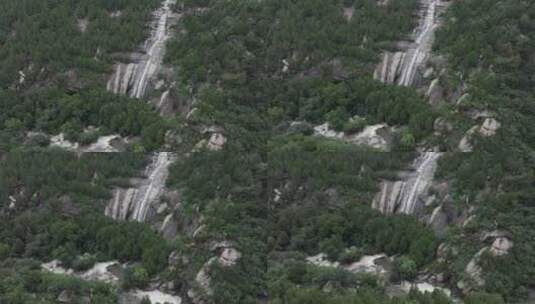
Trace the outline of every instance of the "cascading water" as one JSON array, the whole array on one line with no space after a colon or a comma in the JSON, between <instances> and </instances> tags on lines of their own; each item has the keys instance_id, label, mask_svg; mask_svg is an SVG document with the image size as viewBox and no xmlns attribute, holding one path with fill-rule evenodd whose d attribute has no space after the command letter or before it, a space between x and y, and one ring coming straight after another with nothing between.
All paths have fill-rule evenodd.
<instances>
[{"instance_id":1,"label":"cascading water","mask_svg":"<svg viewBox=\"0 0 535 304\"><path fill-rule=\"evenodd\" d=\"M425 62L431 50L435 30L439 24L437 16L437 9L442 6L441 0L421 0L421 5L419 13L420 17L419 24L413 33L413 41L406 51L392 53L387 51L383 55L383 60L374 73L374 78L385 83L396 84L403 86L409 86L413 84L418 67L422 66Z\"/></svg>"},{"instance_id":2,"label":"cascading water","mask_svg":"<svg viewBox=\"0 0 535 304\"><path fill-rule=\"evenodd\" d=\"M420 18L418 27L413 32L414 41L406 51L393 53L385 52L382 62L378 66L374 74L374 78L386 83L404 86L414 85L417 69L424 65L430 54L435 30L438 26L437 9L443 6L442 0L421 0L419 14ZM440 153L432 152L422 152L413 163L414 170L404 180L392 181L382 181L381 191L376 197L373 203L373 208L377 209L386 214L400 213L412 215L418 208L419 197L427 191L432 181Z\"/></svg>"},{"instance_id":3,"label":"cascading water","mask_svg":"<svg viewBox=\"0 0 535 304\"><path fill-rule=\"evenodd\" d=\"M139 183L138 187L126 189L115 189L113 198L108 204L105 211L106 215L117 220L133 220L141 222L145 220L153 202L157 201L161 196L165 190L165 182L167 178L169 165L173 162L174 156L168 152L157 152L153 157L150 165L146 168L145 177Z\"/></svg>"},{"instance_id":4,"label":"cascading water","mask_svg":"<svg viewBox=\"0 0 535 304\"><path fill-rule=\"evenodd\" d=\"M379 210L383 213L388 214L398 213L405 214L413 214L418 208L419 195L427 192L432 181L437 165L437 161L441 154L437 152L422 152L413 164L414 171L410 172L407 177L400 181L383 181L381 191L377 196L373 203L373 208Z\"/></svg>"},{"instance_id":5,"label":"cascading water","mask_svg":"<svg viewBox=\"0 0 535 304\"><path fill-rule=\"evenodd\" d=\"M156 74L160 69L165 51L165 44L169 37L169 22L172 16L172 5L176 3L176 0L165 0L163 4L154 14L155 18L152 24L152 29L150 37L145 43L143 49L145 54L135 62L127 64L123 63L116 64L114 68L114 73L107 83L107 90L119 94L126 94L134 98L142 98L146 91L149 82Z\"/></svg>"},{"instance_id":6,"label":"cascading water","mask_svg":"<svg viewBox=\"0 0 535 304\"><path fill-rule=\"evenodd\" d=\"M132 63L117 63L114 67L114 72L107 84L107 90L119 94L125 94L133 98L141 98L145 96L149 84L161 68L165 51L165 45L169 37L169 30L176 16L172 13L172 7L177 0L164 0L162 6L154 12L154 20L151 24L151 33L143 47L143 56L132 55ZM117 220L132 220L142 222L146 219L152 204L157 201L165 190L165 184L168 174L168 168L173 160L173 154L166 152L161 152L154 155L150 164L146 169L144 178L134 187L126 189L115 189L113 198L106 207L105 214ZM168 97L170 91L166 89L156 106L160 111Z\"/></svg>"}]
</instances>

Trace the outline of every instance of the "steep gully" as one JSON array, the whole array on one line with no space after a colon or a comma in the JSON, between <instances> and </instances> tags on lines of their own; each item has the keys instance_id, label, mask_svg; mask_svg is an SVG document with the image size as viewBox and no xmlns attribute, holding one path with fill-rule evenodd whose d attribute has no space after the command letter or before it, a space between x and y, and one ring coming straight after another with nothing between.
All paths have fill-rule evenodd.
<instances>
[{"instance_id":1,"label":"steep gully","mask_svg":"<svg viewBox=\"0 0 535 304\"><path fill-rule=\"evenodd\" d=\"M420 18L418 27L413 32L413 41L406 50L393 53L389 52L384 52L382 63L378 65L373 77L385 83L407 86L414 85L418 69L423 66L430 55L435 30L439 24L437 13L445 4L440 0L421 0L419 14ZM373 208L377 209L386 214L400 213L410 215L415 213L418 209L419 196L426 193L432 181L440 153L434 152L421 152L412 165L413 171L409 172L401 181L382 181L381 190L373 202Z\"/></svg>"},{"instance_id":2,"label":"steep gully","mask_svg":"<svg viewBox=\"0 0 535 304\"><path fill-rule=\"evenodd\" d=\"M378 65L374 74L374 78L386 83L407 86L414 85L417 74L418 68L424 65L430 53L434 31L438 25L437 16L437 8L443 3L438 0L421 0L419 13L420 17L419 25L413 33L414 42L404 51L393 53L387 52L383 53L383 61ZM385 214L395 214L393 213L412 215L419 209L420 196L426 193L431 185L438 160L441 154L436 152L421 152L412 165L410 171L404 173L400 180L392 181L384 180L381 184L381 189L371 206ZM385 270L381 265L386 262L391 263L392 259L382 254L371 256L365 256L357 262L344 268L349 271L374 273L379 276L385 275ZM407 293L410 289L416 288L422 292L432 292L437 289L448 295L452 294L449 290L434 286L426 282L412 282L404 281L400 284L388 286L387 294ZM334 263L327 260L324 254L306 258L307 262L316 265L330 267L342 267L338 263Z\"/></svg>"},{"instance_id":3,"label":"steep gully","mask_svg":"<svg viewBox=\"0 0 535 304\"><path fill-rule=\"evenodd\" d=\"M145 97L150 83L155 79L162 66L166 43L170 36L169 32L172 22L176 17L172 11L172 7L177 0L165 0L160 8L154 12L154 19L151 25L152 29L150 36L143 45L144 54L135 57L131 63L117 63L114 68L114 72L107 84L107 90L119 94L125 94L137 99ZM158 152L153 155L150 163L145 170L144 178L134 181L135 187L127 189L118 188L114 190L113 198L106 207L105 214L117 220L132 220L142 222L146 220L154 202L157 202L165 191L165 182L167 178L169 165L173 162L174 158L173 154L168 152ZM168 95L170 91L165 91L160 99L159 106Z\"/></svg>"},{"instance_id":4,"label":"steep gully","mask_svg":"<svg viewBox=\"0 0 535 304\"><path fill-rule=\"evenodd\" d=\"M171 7L177 0L165 0L162 6L154 14L154 20L151 25L152 29L150 37L145 43L143 47L143 54L139 56L132 56L133 63L117 63L114 67L114 73L107 83L107 89L112 92L120 94L126 94L133 98L142 98L145 94L149 83L160 70L162 66L163 59L165 52L165 45L169 37L169 26L174 16Z\"/></svg>"},{"instance_id":5,"label":"steep gully","mask_svg":"<svg viewBox=\"0 0 535 304\"><path fill-rule=\"evenodd\" d=\"M175 17L172 12L172 6L177 0L165 0L160 8L154 12L154 19L151 33L143 48L145 54L139 56L135 62L127 64L121 63L116 64L114 73L108 82L107 89L118 94L126 94L134 98L141 98L145 97L149 85L154 79L161 67L170 25L169 20ZM158 152L153 154L149 165L145 168L144 177L131 180L134 186L128 189L118 188L114 189L113 197L105 208L105 215L117 220L129 220L141 222L145 222L148 218L154 205L166 191L165 183L169 173L168 169L175 156L169 152ZM101 281L112 284L118 284L119 278L113 269L121 269L126 266L115 261L97 264L87 272L79 273L60 267L58 260L42 265L43 269L50 272L73 276L86 280ZM160 288L152 288L148 290L141 290L137 289L127 292L121 292L119 303L139 303L142 298L148 297L152 303L168 303L179 304L183 301L179 296L161 291ZM61 134L52 140L56 140L56 145L72 151L85 152L117 152L110 143L119 136L113 135L100 138L96 143L87 147L82 147L64 140ZM159 101L159 107L163 103L170 91L165 91ZM166 220L173 214L169 214Z\"/></svg>"}]
</instances>

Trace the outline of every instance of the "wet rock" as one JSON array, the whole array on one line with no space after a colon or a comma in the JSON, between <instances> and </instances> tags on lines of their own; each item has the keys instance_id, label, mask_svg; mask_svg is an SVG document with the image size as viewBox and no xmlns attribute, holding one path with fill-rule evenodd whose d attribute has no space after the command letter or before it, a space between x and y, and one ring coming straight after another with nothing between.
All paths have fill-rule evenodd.
<instances>
[{"instance_id":1,"label":"wet rock","mask_svg":"<svg viewBox=\"0 0 535 304\"><path fill-rule=\"evenodd\" d=\"M381 63L377 67L374 73L374 79L378 80L384 83L392 84L396 82L401 70L402 63L405 57L405 53L401 52L397 52L393 53L389 52L385 52L383 55L383 59Z\"/></svg>"},{"instance_id":2,"label":"wet rock","mask_svg":"<svg viewBox=\"0 0 535 304\"><path fill-rule=\"evenodd\" d=\"M437 161L441 154L434 152L422 152L419 157L415 159L411 167L413 171L409 172L402 180L394 181L385 180L381 182L381 191L375 197L372 203L372 207L380 211L385 214L391 214L395 213L402 214L414 214L421 210L422 206L426 200L428 190L431 185L437 165Z\"/></svg>"}]
</instances>

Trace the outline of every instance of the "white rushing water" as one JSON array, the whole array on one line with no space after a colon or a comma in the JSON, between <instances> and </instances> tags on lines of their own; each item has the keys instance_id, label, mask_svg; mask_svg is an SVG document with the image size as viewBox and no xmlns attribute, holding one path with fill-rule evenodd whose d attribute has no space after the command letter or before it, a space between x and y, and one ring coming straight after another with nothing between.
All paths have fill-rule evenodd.
<instances>
[{"instance_id":1,"label":"white rushing water","mask_svg":"<svg viewBox=\"0 0 535 304\"><path fill-rule=\"evenodd\" d=\"M115 189L113 198L108 204L105 211L106 215L117 220L133 220L141 222L145 221L148 213L153 203L159 200L165 189L165 184L169 171L168 172L169 165L174 161L174 156L168 152L157 152L152 158L151 164L146 168L145 177L140 181L140 185L134 188L122 189Z\"/></svg>"},{"instance_id":2,"label":"white rushing water","mask_svg":"<svg viewBox=\"0 0 535 304\"><path fill-rule=\"evenodd\" d=\"M439 25L438 12L445 4L440 0L420 0L419 23L412 36L413 40L406 50L393 53L385 52L383 56L383 61L378 65L373 77L385 83L407 86L414 85L418 68L424 66L430 54L434 37L434 32ZM441 154L434 152L424 152L412 163L413 171L404 180L392 181L382 181L381 191L374 200L373 207L386 214L400 213L405 214L413 214L417 209L418 198L427 191L433 179L437 161Z\"/></svg>"},{"instance_id":3,"label":"white rushing water","mask_svg":"<svg viewBox=\"0 0 535 304\"><path fill-rule=\"evenodd\" d=\"M413 214L417 209L420 195L426 193L433 179L437 164L437 161L441 154L437 152L422 152L413 164L413 171L405 179L398 181L383 181L381 187L381 192L377 196L373 203L373 207L386 214L400 213L401 214Z\"/></svg>"},{"instance_id":4,"label":"white rushing water","mask_svg":"<svg viewBox=\"0 0 535 304\"><path fill-rule=\"evenodd\" d=\"M438 9L444 4L439 0L421 0L419 13L420 17L419 24L412 34L413 40L407 50L393 53L387 51L383 55L383 61L377 68L374 74L374 78L379 80L385 83L396 84L404 86L409 86L413 84L418 67L424 64L430 53L434 37L434 33L439 24L437 16Z\"/></svg>"},{"instance_id":5,"label":"white rushing water","mask_svg":"<svg viewBox=\"0 0 535 304\"><path fill-rule=\"evenodd\" d=\"M154 77L161 67L165 51L165 45L169 37L169 23L173 14L171 9L172 5L176 3L176 0L165 0L160 8L155 11L152 26L151 34L149 38L145 43L143 48L144 54L135 62L127 64L121 63L116 64L114 68L114 73L107 83L107 90L119 94L126 94L134 98L143 98L150 80Z\"/></svg>"}]
</instances>

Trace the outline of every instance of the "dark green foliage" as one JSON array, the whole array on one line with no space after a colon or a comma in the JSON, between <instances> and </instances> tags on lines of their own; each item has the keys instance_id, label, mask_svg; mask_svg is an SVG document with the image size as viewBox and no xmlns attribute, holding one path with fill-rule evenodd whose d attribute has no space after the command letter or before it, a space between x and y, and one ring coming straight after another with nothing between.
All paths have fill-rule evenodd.
<instances>
[{"instance_id":1,"label":"dark green foliage","mask_svg":"<svg viewBox=\"0 0 535 304\"><path fill-rule=\"evenodd\" d=\"M63 292L67 292L76 303L82 303L88 299L90 304L110 304L117 303L117 298L116 291L109 285L102 283L85 281L75 278L52 274L41 271L39 263L29 260L9 260L0 264L0 302L8 304L51 304L58 303L57 298Z\"/></svg>"},{"instance_id":2,"label":"dark green foliage","mask_svg":"<svg viewBox=\"0 0 535 304\"><path fill-rule=\"evenodd\" d=\"M103 215L103 202L109 199L109 188L121 178L133 175L144 162L144 155L132 154L85 154L80 157L70 153L56 151L49 153L8 153L0 164L0 193L17 197L16 208L8 214L2 214L0 224L1 228L0 243L13 244L7 254L13 257L32 257L46 260L53 259L60 259L66 267L87 268L94 262L94 257L82 255L86 253L97 255L100 259L117 259L121 261L140 261L150 276L154 275L166 267L169 247L165 241L144 224L129 222L117 223Z\"/></svg>"},{"instance_id":3,"label":"dark green foliage","mask_svg":"<svg viewBox=\"0 0 535 304\"><path fill-rule=\"evenodd\" d=\"M473 237L479 231L490 231L497 228L511 232L514 246L510 254L499 258L487 257L482 262L486 283L485 291L500 294L508 302L525 302L528 293L527 289L534 285L535 257L533 252L534 236L532 227L534 220L533 203L535 196L533 189L535 161L532 154L535 147L535 133L534 114L535 96L533 90L535 85L533 52L535 47L531 41L535 38L533 29L535 12L535 3L531 1L497 0L469 0L453 2L449 10L445 25L437 34L436 49L447 56L452 71L463 72L463 82L467 85L470 96L467 102L461 106L461 110L473 109L493 111L502 126L496 135L491 138L474 138L474 153L463 155L447 155L440 163L439 175L451 179L454 185L456 196L464 199L459 201L459 208L467 209L475 205L477 221L463 231L465 238L457 237L452 242L460 243L473 251L479 250L482 245L473 242ZM486 296L473 298L475 303L502 301L495 297ZM450 77L460 81L458 76Z\"/></svg>"},{"instance_id":4,"label":"dark green foliage","mask_svg":"<svg viewBox=\"0 0 535 304\"><path fill-rule=\"evenodd\" d=\"M158 148L162 143L165 128L159 116L145 103L103 92L106 78L111 74L111 64L118 60L118 52L128 52L140 45L146 35L146 24L151 16L150 12L159 5L160 0L106 1L99 0L76 2L66 0L54 1L25 0L21 1L2 1L0 7L0 89L0 151L10 150L21 144L27 131L37 131L55 135L63 131L69 140L77 140L86 144L107 133L117 133L123 135L142 135L145 148L151 150ZM82 130L89 126L100 127L100 133L82 134ZM77 23L88 23L86 31L82 32ZM32 144L45 147L46 142L38 140ZM118 12L119 16L112 17Z\"/></svg>"}]
</instances>

